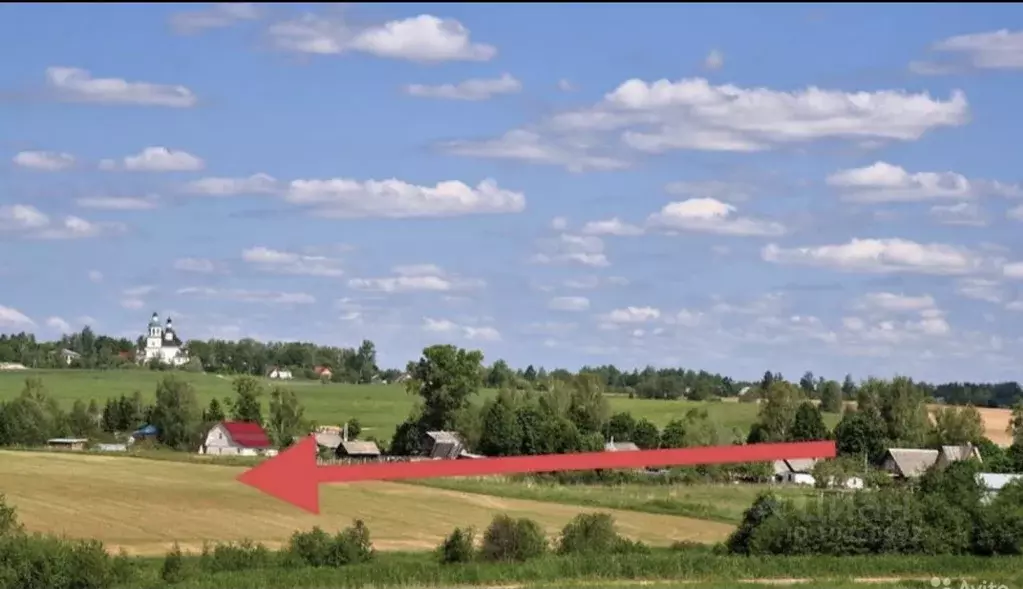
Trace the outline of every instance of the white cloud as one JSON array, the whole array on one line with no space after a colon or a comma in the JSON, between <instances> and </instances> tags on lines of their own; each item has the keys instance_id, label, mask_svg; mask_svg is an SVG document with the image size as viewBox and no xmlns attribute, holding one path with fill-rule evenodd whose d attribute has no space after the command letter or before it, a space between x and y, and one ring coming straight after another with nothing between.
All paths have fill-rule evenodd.
<instances>
[{"instance_id":1,"label":"white cloud","mask_svg":"<svg viewBox=\"0 0 1023 589\"><path fill-rule=\"evenodd\" d=\"M709 70L719 70L724 64L724 55L718 50L711 50L704 60L704 67Z\"/></svg>"},{"instance_id":2,"label":"white cloud","mask_svg":"<svg viewBox=\"0 0 1023 589\"><path fill-rule=\"evenodd\" d=\"M42 171L59 171L68 169L74 166L76 159L73 155L67 153L48 151L23 151L16 154L12 160L15 165L30 169Z\"/></svg>"},{"instance_id":3,"label":"white cloud","mask_svg":"<svg viewBox=\"0 0 1023 589\"><path fill-rule=\"evenodd\" d=\"M139 154L125 157L120 163L114 160L107 159L100 162L100 168L106 170L115 170L120 169L131 171L167 172L174 171L196 171L201 170L206 166L202 159L184 151L174 150L160 146L144 148Z\"/></svg>"},{"instance_id":4,"label":"white cloud","mask_svg":"<svg viewBox=\"0 0 1023 589\"><path fill-rule=\"evenodd\" d=\"M182 295L195 296L203 298L230 301L275 304L312 304L316 302L315 297L306 293L296 292L283 292L259 291L240 289L219 289L207 287L187 287L178 290L177 294Z\"/></svg>"},{"instance_id":5,"label":"white cloud","mask_svg":"<svg viewBox=\"0 0 1023 589\"><path fill-rule=\"evenodd\" d=\"M240 22L260 19L260 9L255 3L219 3L206 10L187 11L173 14L170 18L170 24L174 31L180 34L191 34L200 32L204 30L229 27Z\"/></svg>"},{"instance_id":6,"label":"white cloud","mask_svg":"<svg viewBox=\"0 0 1023 589\"><path fill-rule=\"evenodd\" d=\"M671 81L664 79L649 83L631 78L609 93L595 107L556 115L552 122L556 128L567 131L624 131L621 137L627 145L642 151L659 152L675 149L691 149L713 151L760 151L780 145L832 138L913 141L934 128L966 124L969 118L968 104L962 91L954 91L948 101L935 100L927 94L912 94L895 90L848 93L811 87L790 93L762 88L742 88L731 85L712 86L705 78Z\"/></svg>"},{"instance_id":7,"label":"white cloud","mask_svg":"<svg viewBox=\"0 0 1023 589\"><path fill-rule=\"evenodd\" d=\"M926 172L910 173L898 166L882 162L877 162L867 167L843 170L830 175L826 180L827 184L847 190L842 199L850 201L875 203L882 202L907 202L946 198L965 199L986 195L1013 196L1023 195L1023 190L1018 186L983 180L970 180L960 174L952 172Z\"/></svg>"},{"instance_id":8,"label":"white cloud","mask_svg":"<svg viewBox=\"0 0 1023 589\"><path fill-rule=\"evenodd\" d=\"M433 86L418 84L411 84L405 88L406 93L413 96L431 98L470 101L480 101L489 99L497 95L520 93L522 87L522 83L509 74L505 73L498 78L488 79L469 79L457 84L445 84Z\"/></svg>"},{"instance_id":9,"label":"white cloud","mask_svg":"<svg viewBox=\"0 0 1023 589\"><path fill-rule=\"evenodd\" d=\"M561 231L566 229L568 225L568 221L563 217L554 217L551 222L551 228L558 231Z\"/></svg>"},{"instance_id":10,"label":"white cloud","mask_svg":"<svg viewBox=\"0 0 1023 589\"><path fill-rule=\"evenodd\" d=\"M514 160L540 164L560 166L574 173L589 171L609 171L627 169L630 164L624 159L612 156L590 153L593 146L585 142L562 140L546 137L535 131L514 129L497 138L480 140L458 140L443 142L437 146L448 154L471 157Z\"/></svg>"},{"instance_id":11,"label":"white cloud","mask_svg":"<svg viewBox=\"0 0 1023 589\"><path fill-rule=\"evenodd\" d=\"M629 307L613 310L601 317L603 321L614 324L629 324L644 323L661 318L661 310L649 306L643 307L639 307L629 306Z\"/></svg>"},{"instance_id":12,"label":"white cloud","mask_svg":"<svg viewBox=\"0 0 1023 589\"><path fill-rule=\"evenodd\" d=\"M615 217L611 219L602 221L594 221L586 223L581 231L585 235L599 235L628 236L643 234L643 228L626 223Z\"/></svg>"},{"instance_id":13,"label":"white cloud","mask_svg":"<svg viewBox=\"0 0 1023 589\"><path fill-rule=\"evenodd\" d=\"M867 293L862 297L861 306L869 310L878 310L901 313L906 312L920 312L929 309L936 308L936 302L932 296L928 295L913 296L884 292Z\"/></svg>"},{"instance_id":14,"label":"white cloud","mask_svg":"<svg viewBox=\"0 0 1023 589\"><path fill-rule=\"evenodd\" d=\"M345 272L340 268L337 260L323 256L307 255L270 249L262 246L257 246L243 251L242 259L246 262L263 271L281 274L303 275L333 277L342 276Z\"/></svg>"},{"instance_id":15,"label":"white cloud","mask_svg":"<svg viewBox=\"0 0 1023 589\"><path fill-rule=\"evenodd\" d=\"M116 223L94 223L75 216L67 216L57 222L34 207L26 205L15 204L7 206L0 206L0 233L8 233L21 237L39 239L73 239L95 237L124 230L124 226Z\"/></svg>"},{"instance_id":16,"label":"white cloud","mask_svg":"<svg viewBox=\"0 0 1023 589\"><path fill-rule=\"evenodd\" d=\"M429 63L452 61L488 61L497 55L497 49L490 45L472 42L469 30L456 20L424 14L375 26L359 27L340 18L332 18L310 14L306 14L296 19L275 23L268 31L273 44L279 49L301 53L332 55L354 52L362 52L379 57Z\"/></svg>"},{"instance_id":17,"label":"white cloud","mask_svg":"<svg viewBox=\"0 0 1023 589\"><path fill-rule=\"evenodd\" d=\"M532 257L533 262L544 264L557 263L575 263L595 267L609 266L609 262L604 252L604 243L599 237L574 235L565 233L555 239L541 240L540 245L545 251L537 254Z\"/></svg>"},{"instance_id":18,"label":"white cloud","mask_svg":"<svg viewBox=\"0 0 1023 589\"><path fill-rule=\"evenodd\" d=\"M60 317L55 316L47 318L46 325L51 328L57 330L62 334L67 334L72 332L73 330L72 326L65 320Z\"/></svg>"},{"instance_id":19,"label":"white cloud","mask_svg":"<svg viewBox=\"0 0 1023 589\"><path fill-rule=\"evenodd\" d=\"M951 205L935 205L930 208L930 215L936 218L940 223L948 225L985 226L987 221L979 205L971 202L961 202Z\"/></svg>"},{"instance_id":20,"label":"white cloud","mask_svg":"<svg viewBox=\"0 0 1023 589\"><path fill-rule=\"evenodd\" d=\"M372 291L387 293L418 292L446 292L475 289L484 287L486 282L476 279L467 279L447 274L440 268L434 265L396 266L392 270L396 276L372 278L356 278L348 281L349 287L357 290Z\"/></svg>"},{"instance_id":21,"label":"white cloud","mask_svg":"<svg viewBox=\"0 0 1023 589\"><path fill-rule=\"evenodd\" d=\"M877 239L860 239L854 238L849 243L808 247L783 248L775 244L769 244L762 249L762 259L772 263L830 267L837 270L876 273L887 273L900 272L939 275L969 274L985 269L989 264L988 260L966 248L938 243L923 244L899 238Z\"/></svg>"},{"instance_id":22,"label":"white cloud","mask_svg":"<svg viewBox=\"0 0 1023 589\"><path fill-rule=\"evenodd\" d=\"M202 258L182 258L174 261L173 267L177 270L186 272L205 273L213 273L216 269L215 264L210 260Z\"/></svg>"},{"instance_id":23,"label":"white cloud","mask_svg":"<svg viewBox=\"0 0 1023 589\"><path fill-rule=\"evenodd\" d=\"M585 297L575 296L567 296L563 297L555 297L549 301L548 306L550 309L567 311L582 311L588 309L590 305L589 299Z\"/></svg>"},{"instance_id":24,"label":"white cloud","mask_svg":"<svg viewBox=\"0 0 1023 589\"><path fill-rule=\"evenodd\" d=\"M787 232L782 224L772 221L739 216L735 215L737 210L734 206L712 198L694 198L683 201L670 203L648 218L647 225L669 231L686 231L703 232L739 236L780 236Z\"/></svg>"},{"instance_id":25,"label":"white cloud","mask_svg":"<svg viewBox=\"0 0 1023 589\"><path fill-rule=\"evenodd\" d=\"M98 283L102 282L104 278L103 274L99 271L95 270L88 271L88 277L91 282Z\"/></svg>"},{"instance_id":26,"label":"white cloud","mask_svg":"<svg viewBox=\"0 0 1023 589\"><path fill-rule=\"evenodd\" d=\"M293 204L311 206L318 215L335 218L381 217L390 218L429 217L443 217L474 214L518 213L525 209L526 199L522 193L500 188L494 180L487 179L479 183L475 188L459 181L444 181L431 187L410 184L396 179L360 181L340 178L325 180L293 180L284 199Z\"/></svg>"},{"instance_id":27,"label":"white cloud","mask_svg":"<svg viewBox=\"0 0 1023 589\"><path fill-rule=\"evenodd\" d=\"M11 328L25 328L34 326L35 324L30 318L14 308L0 305L0 327Z\"/></svg>"},{"instance_id":28,"label":"white cloud","mask_svg":"<svg viewBox=\"0 0 1023 589\"><path fill-rule=\"evenodd\" d=\"M1007 278L1018 279L1023 277L1023 262L1014 262L1005 264L1002 269L1003 275Z\"/></svg>"},{"instance_id":29,"label":"white cloud","mask_svg":"<svg viewBox=\"0 0 1023 589\"><path fill-rule=\"evenodd\" d=\"M957 286L957 293L964 297L993 303L999 303L1004 299L1005 295L999 282L990 279L974 278L966 278L958 281Z\"/></svg>"},{"instance_id":30,"label":"white cloud","mask_svg":"<svg viewBox=\"0 0 1023 589\"><path fill-rule=\"evenodd\" d=\"M107 196L91 197L87 197L76 199L75 202L80 207L87 208L109 210L150 210L160 207L160 198L152 195L143 197L113 197Z\"/></svg>"},{"instance_id":31,"label":"white cloud","mask_svg":"<svg viewBox=\"0 0 1023 589\"><path fill-rule=\"evenodd\" d=\"M459 325L449 320L443 319L436 319L425 317L421 328L425 331L437 333L459 333L468 340L493 341L501 341L501 334L495 328L487 326L478 327L474 326Z\"/></svg>"},{"instance_id":32,"label":"white cloud","mask_svg":"<svg viewBox=\"0 0 1023 589\"><path fill-rule=\"evenodd\" d=\"M144 82L132 82L118 78L93 78L88 70L70 67L48 67L46 73L48 83L56 92L59 97L67 100L100 104L157 106L176 108L186 108L195 106L198 102L194 92L182 85L169 85Z\"/></svg>"},{"instance_id":33,"label":"white cloud","mask_svg":"<svg viewBox=\"0 0 1023 589\"><path fill-rule=\"evenodd\" d=\"M933 51L957 54L965 58L972 67L980 69L1023 69L1023 31L1010 31L1006 29L994 31L954 36L943 40L937 43L932 47Z\"/></svg>"},{"instance_id":34,"label":"white cloud","mask_svg":"<svg viewBox=\"0 0 1023 589\"><path fill-rule=\"evenodd\" d=\"M192 181L185 185L184 191L192 194L216 197L255 194L273 194L279 191L278 181L273 177L263 173L257 173L250 176L238 178L220 177L210 177Z\"/></svg>"}]
</instances>

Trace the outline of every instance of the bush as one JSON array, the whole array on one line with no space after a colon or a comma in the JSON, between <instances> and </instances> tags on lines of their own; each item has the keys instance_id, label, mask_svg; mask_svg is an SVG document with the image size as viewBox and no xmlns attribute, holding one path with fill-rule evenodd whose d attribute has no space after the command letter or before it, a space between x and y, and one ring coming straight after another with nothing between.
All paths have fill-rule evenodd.
<instances>
[{"instance_id":1,"label":"bush","mask_svg":"<svg viewBox=\"0 0 1023 589\"><path fill-rule=\"evenodd\" d=\"M474 543L475 531L471 528L456 528L443 542L437 549L438 556L440 561L445 564L469 562L473 560L475 553Z\"/></svg>"},{"instance_id":2,"label":"bush","mask_svg":"<svg viewBox=\"0 0 1023 589\"><path fill-rule=\"evenodd\" d=\"M543 555L548 549L547 539L541 527L535 521L525 518L516 520L507 515L502 514L494 517L490 525L485 532L480 553L481 558L488 561L523 561Z\"/></svg>"},{"instance_id":3,"label":"bush","mask_svg":"<svg viewBox=\"0 0 1023 589\"><path fill-rule=\"evenodd\" d=\"M95 541L71 541L51 536L20 534L13 534L0 538L0 586L22 589L105 589L113 584L127 581L120 574L124 571L117 566L117 561L106 552L102 543Z\"/></svg>"},{"instance_id":4,"label":"bush","mask_svg":"<svg viewBox=\"0 0 1023 589\"><path fill-rule=\"evenodd\" d=\"M298 564L315 567L339 567L349 564L356 564L370 561L375 553L372 547L369 530L361 520L355 520L352 526L332 537L317 526L308 532L296 532L291 538L288 546L282 553L284 565Z\"/></svg>"},{"instance_id":5,"label":"bush","mask_svg":"<svg viewBox=\"0 0 1023 589\"><path fill-rule=\"evenodd\" d=\"M23 529L18 520L15 508L6 504L6 496L0 493L0 538L8 536L22 533Z\"/></svg>"},{"instance_id":6,"label":"bush","mask_svg":"<svg viewBox=\"0 0 1023 589\"><path fill-rule=\"evenodd\" d=\"M204 546L200 561L200 566L202 570L210 572L218 572L241 571L253 569L267 568L274 565L273 554L263 545L246 539L236 544L232 543L218 543L210 550L209 546Z\"/></svg>"},{"instance_id":7,"label":"bush","mask_svg":"<svg viewBox=\"0 0 1023 589\"><path fill-rule=\"evenodd\" d=\"M558 554L605 553L640 551L646 547L640 543L631 541L620 536L616 530L613 518L609 514L601 513L578 514L563 528L558 546Z\"/></svg>"},{"instance_id":8,"label":"bush","mask_svg":"<svg viewBox=\"0 0 1023 589\"><path fill-rule=\"evenodd\" d=\"M174 584L185 580L187 577L185 558L176 542L171 550L166 553L160 572L161 579L169 584Z\"/></svg>"}]
</instances>

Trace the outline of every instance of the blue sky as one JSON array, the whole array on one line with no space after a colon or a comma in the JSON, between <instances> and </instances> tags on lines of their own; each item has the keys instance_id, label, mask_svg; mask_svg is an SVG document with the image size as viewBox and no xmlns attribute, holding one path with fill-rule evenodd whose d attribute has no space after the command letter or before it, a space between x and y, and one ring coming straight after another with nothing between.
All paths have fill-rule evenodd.
<instances>
[{"instance_id":1,"label":"blue sky","mask_svg":"<svg viewBox=\"0 0 1023 589\"><path fill-rule=\"evenodd\" d=\"M796 379L805 369L830 377L904 374L935 380L1018 379L1023 340L1023 205L1017 140L1023 133L1017 105L1023 93L1023 9L1013 5L430 5L9 4L0 7L0 47L8 57L0 71L0 248L0 331L30 330L48 339L89 322L99 332L136 337L153 311L172 315L182 338L250 337L351 345L372 338L383 365L402 365L428 344L448 342L483 350L488 361L572 367L588 364L682 366L753 378L769 368Z\"/></svg>"}]
</instances>

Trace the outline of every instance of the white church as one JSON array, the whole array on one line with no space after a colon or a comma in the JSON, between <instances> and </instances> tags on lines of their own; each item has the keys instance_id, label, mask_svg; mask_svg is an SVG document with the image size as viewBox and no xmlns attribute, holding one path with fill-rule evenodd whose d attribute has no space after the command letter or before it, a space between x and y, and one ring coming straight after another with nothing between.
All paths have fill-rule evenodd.
<instances>
[{"instance_id":1,"label":"white church","mask_svg":"<svg viewBox=\"0 0 1023 589\"><path fill-rule=\"evenodd\" d=\"M172 320L168 317L165 325L161 326L158 314L154 312L148 326L148 333L145 340L145 347L139 350L137 356L139 362L144 363L156 359L174 366L181 366L189 362L189 358L182 342L178 337L173 327Z\"/></svg>"}]
</instances>

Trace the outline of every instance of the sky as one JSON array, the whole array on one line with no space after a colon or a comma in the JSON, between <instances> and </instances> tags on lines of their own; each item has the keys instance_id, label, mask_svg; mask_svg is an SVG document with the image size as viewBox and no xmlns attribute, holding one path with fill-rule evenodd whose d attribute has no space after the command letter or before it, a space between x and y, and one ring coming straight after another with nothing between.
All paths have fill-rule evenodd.
<instances>
[{"instance_id":1,"label":"sky","mask_svg":"<svg viewBox=\"0 0 1023 589\"><path fill-rule=\"evenodd\" d=\"M429 344L448 343L484 351L485 362L575 368L584 365L682 367L753 379L768 369L796 379L806 370L830 378L905 375L928 380L1023 380L1023 181L1018 137L1023 136L1023 7L1010 4L647 4L7 4L0 10L0 246L0 332L30 331L48 340L82 327L135 339L153 314L170 315L182 339L247 337L351 346L370 338L382 366L401 367Z\"/></svg>"}]
</instances>

